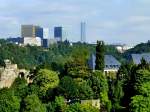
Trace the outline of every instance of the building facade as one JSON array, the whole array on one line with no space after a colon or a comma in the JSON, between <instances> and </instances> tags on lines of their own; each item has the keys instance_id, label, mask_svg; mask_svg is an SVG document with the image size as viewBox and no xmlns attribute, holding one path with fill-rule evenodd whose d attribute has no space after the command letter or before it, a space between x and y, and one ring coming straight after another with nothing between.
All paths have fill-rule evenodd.
<instances>
[{"instance_id":1,"label":"building facade","mask_svg":"<svg viewBox=\"0 0 150 112\"><path fill-rule=\"evenodd\" d=\"M22 25L21 28L21 37L32 37L33 38L38 37L43 38L43 28L39 26L31 25Z\"/></svg>"},{"instance_id":2,"label":"building facade","mask_svg":"<svg viewBox=\"0 0 150 112\"><path fill-rule=\"evenodd\" d=\"M14 38L10 37L11 38L7 38L7 42L8 41L12 43L18 44L22 44L23 42L23 38L19 37Z\"/></svg>"},{"instance_id":3,"label":"building facade","mask_svg":"<svg viewBox=\"0 0 150 112\"><path fill-rule=\"evenodd\" d=\"M43 35L43 28L39 26L33 25L22 25L21 28L21 36L23 39L23 44L26 45L30 45L35 46L33 45L40 46L42 45Z\"/></svg>"},{"instance_id":4,"label":"building facade","mask_svg":"<svg viewBox=\"0 0 150 112\"><path fill-rule=\"evenodd\" d=\"M42 45L42 41L40 37L30 38L32 37L24 37L23 40L24 40L23 44L26 45L37 46L41 46Z\"/></svg>"},{"instance_id":5,"label":"building facade","mask_svg":"<svg viewBox=\"0 0 150 112\"><path fill-rule=\"evenodd\" d=\"M60 27L54 27L54 38L57 42L61 42L63 37L63 29L60 25Z\"/></svg>"},{"instance_id":6,"label":"building facade","mask_svg":"<svg viewBox=\"0 0 150 112\"><path fill-rule=\"evenodd\" d=\"M35 29L34 25L21 25L21 37L35 37Z\"/></svg>"},{"instance_id":7,"label":"building facade","mask_svg":"<svg viewBox=\"0 0 150 112\"><path fill-rule=\"evenodd\" d=\"M43 28L39 26L34 26L35 28L35 37L41 37L39 38L43 39Z\"/></svg>"},{"instance_id":8,"label":"building facade","mask_svg":"<svg viewBox=\"0 0 150 112\"><path fill-rule=\"evenodd\" d=\"M50 38L49 33L49 28L43 28L43 38L46 39Z\"/></svg>"}]
</instances>

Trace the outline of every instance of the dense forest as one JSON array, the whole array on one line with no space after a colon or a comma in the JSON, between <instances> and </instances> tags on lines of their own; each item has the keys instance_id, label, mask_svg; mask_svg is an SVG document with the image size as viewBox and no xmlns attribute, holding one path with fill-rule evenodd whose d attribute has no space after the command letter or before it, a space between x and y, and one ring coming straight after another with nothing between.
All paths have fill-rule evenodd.
<instances>
[{"instance_id":1,"label":"dense forest","mask_svg":"<svg viewBox=\"0 0 150 112\"><path fill-rule=\"evenodd\" d=\"M50 48L46 49L40 47L32 46L21 46L15 45L4 40L0 40L0 65L5 66L3 59L10 59L13 63L17 63L20 68L24 68L31 71L28 76L32 83L27 83L24 77L18 77L14 82L10 88L4 88L0 90L0 112L150 112L150 65L143 59L141 60L141 64L137 65L131 62L122 64L115 78L112 78L103 74L104 64L104 59L103 61L104 54L110 54L114 55L118 59L125 60L124 55L138 49L139 53L149 43L137 45L135 48L120 55L115 48L111 46L107 46L98 42L97 46L85 44L77 43L72 46L66 41L62 43L51 45ZM92 52L96 53L96 71L90 70L87 64L88 60ZM93 99L100 99L100 109L93 106L89 103L81 103L81 100L91 100Z\"/></svg>"},{"instance_id":2,"label":"dense forest","mask_svg":"<svg viewBox=\"0 0 150 112\"><path fill-rule=\"evenodd\" d=\"M19 68L23 68L30 69L37 67L39 65L43 64L48 65L52 65L50 66L52 69L56 69L63 68L64 65L67 61L72 60L72 57L76 57L78 56L82 57L84 61L88 59L89 55L94 51L94 47L86 44L81 44L79 43L72 46L71 47L68 41L66 41L62 43L51 45L50 48L46 49L42 48L43 47L31 46L19 46L8 42L4 40L0 40L0 60L1 60L0 64L3 65L3 60L5 59L9 59L14 63L18 64ZM81 51L83 52L80 52Z\"/></svg>"},{"instance_id":3,"label":"dense forest","mask_svg":"<svg viewBox=\"0 0 150 112\"><path fill-rule=\"evenodd\" d=\"M1 39L0 42L0 65L4 65L3 60L5 59L9 59L14 63L15 63L21 68L31 69L43 64L44 64L50 67L55 70L59 70L64 68L64 64L68 61L72 60L72 58L77 57L82 59L87 62L87 61L92 53L95 53L95 50L96 46L94 45L86 44L76 43L72 45L70 45L68 41L67 41L57 44L49 45L51 46L47 49L41 48L43 47L31 46L19 46L12 43L10 43L5 40ZM106 45L108 46L105 46L105 53L107 54L111 54L118 58L119 59L121 59L121 55L114 46L110 45Z\"/></svg>"}]
</instances>

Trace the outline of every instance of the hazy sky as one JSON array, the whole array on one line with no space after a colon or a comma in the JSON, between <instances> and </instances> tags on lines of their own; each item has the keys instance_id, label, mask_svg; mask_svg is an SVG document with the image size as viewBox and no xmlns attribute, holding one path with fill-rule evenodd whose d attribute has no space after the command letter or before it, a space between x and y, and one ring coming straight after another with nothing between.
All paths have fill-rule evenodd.
<instances>
[{"instance_id":1,"label":"hazy sky","mask_svg":"<svg viewBox=\"0 0 150 112\"><path fill-rule=\"evenodd\" d=\"M0 36L5 38L9 36L20 36L20 24L31 24L40 25L43 27L49 27L51 32L51 37L53 37L53 27L58 25L62 25L65 29L66 35L69 40L78 41L80 38L80 22L85 21L86 23L87 41L93 42L97 40L103 40L108 43L122 43L133 44L141 42L146 42L150 37L150 0L0 0Z\"/></svg>"}]
</instances>

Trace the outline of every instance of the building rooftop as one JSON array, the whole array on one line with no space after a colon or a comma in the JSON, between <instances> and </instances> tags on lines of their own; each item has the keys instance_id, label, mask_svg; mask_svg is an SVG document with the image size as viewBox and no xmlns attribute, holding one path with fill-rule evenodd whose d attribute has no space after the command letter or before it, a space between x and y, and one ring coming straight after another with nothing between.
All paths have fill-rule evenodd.
<instances>
[{"instance_id":1,"label":"building rooftop","mask_svg":"<svg viewBox=\"0 0 150 112\"><path fill-rule=\"evenodd\" d=\"M105 55L105 65L121 65L121 64L116 58L111 55Z\"/></svg>"},{"instance_id":2,"label":"building rooftop","mask_svg":"<svg viewBox=\"0 0 150 112\"><path fill-rule=\"evenodd\" d=\"M150 63L150 53L144 53L140 54L131 54L133 61L135 64L140 64L141 62L142 57L143 58L147 61L146 62Z\"/></svg>"},{"instance_id":3,"label":"building rooftop","mask_svg":"<svg viewBox=\"0 0 150 112\"><path fill-rule=\"evenodd\" d=\"M110 55L105 55L104 59L105 65L105 69L120 69L118 68L122 65L121 64L114 56ZM95 64L96 57L95 54L92 54L90 60L89 59L89 64L90 68L95 69L96 62Z\"/></svg>"}]
</instances>

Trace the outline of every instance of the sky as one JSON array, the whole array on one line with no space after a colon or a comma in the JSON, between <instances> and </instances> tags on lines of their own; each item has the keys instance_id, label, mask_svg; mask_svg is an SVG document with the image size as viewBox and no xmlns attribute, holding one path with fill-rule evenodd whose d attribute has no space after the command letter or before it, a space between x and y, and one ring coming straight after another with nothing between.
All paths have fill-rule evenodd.
<instances>
[{"instance_id":1,"label":"sky","mask_svg":"<svg viewBox=\"0 0 150 112\"><path fill-rule=\"evenodd\" d=\"M50 28L50 37L53 38L53 32L54 26L63 26L65 34L65 38L69 39L71 41L80 41L80 25L81 21L86 22L86 38L87 42L95 42L98 40L103 40L107 43L123 43L133 45L131 44L136 44L150 40L150 0L0 0L0 38L3 38L20 36L21 24L32 24L39 25L43 27L47 27Z\"/></svg>"}]
</instances>

